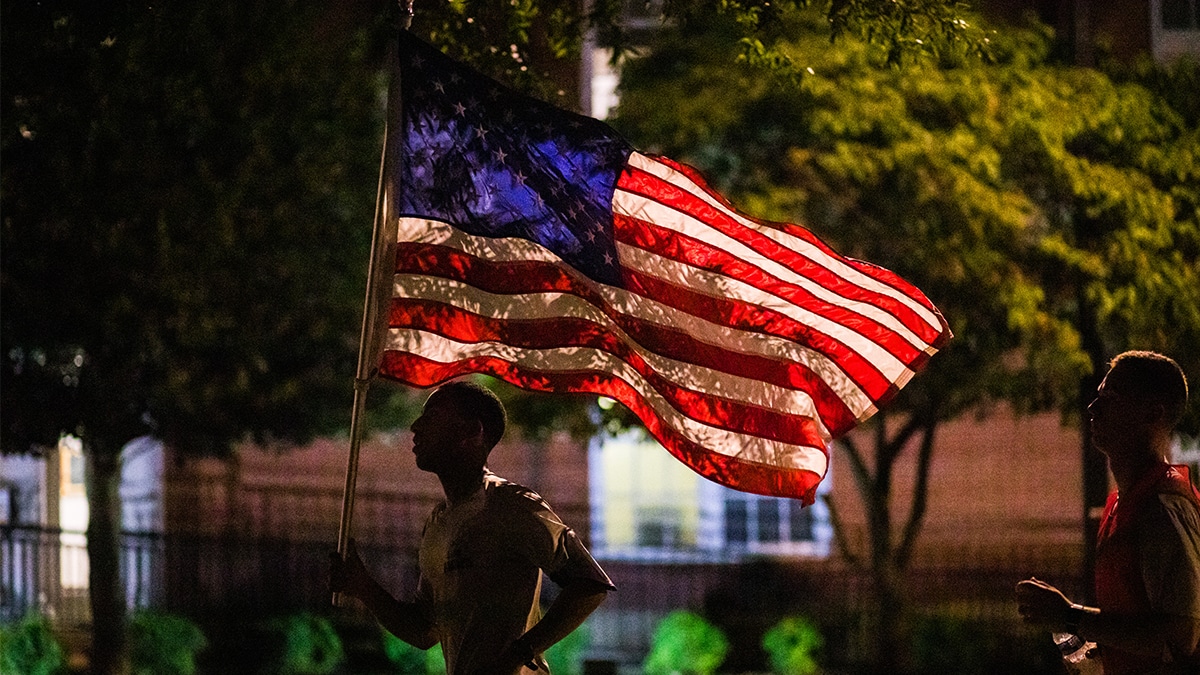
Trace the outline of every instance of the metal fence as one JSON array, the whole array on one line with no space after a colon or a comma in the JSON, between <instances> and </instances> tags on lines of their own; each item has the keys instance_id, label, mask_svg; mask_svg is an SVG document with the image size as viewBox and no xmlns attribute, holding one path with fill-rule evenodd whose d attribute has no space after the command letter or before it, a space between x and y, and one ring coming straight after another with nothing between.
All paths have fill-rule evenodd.
<instances>
[{"instance_id":1,"label":"metal fence","mask_svg":"<svg viewBox=\"0 0 1200 675\"><path fill-rule=\"evenodd\" d=\"M655 623L673 609L689 609L752 623L780 613L800 613L834 622L854 621L870 608L870 575L838 560L759 559L736 564L674 564L625 561L602 561L618 588L589 622L592 652L620 661L645 655ZM332 543L265 538L124 532L121 539L121 574L128 608L175 612L203 622L256 619L299 611L329 612L327 569ZM86 592L87 556L79 534L41 527L0 525L0 623L37 611L65 628L89 623ZM968 559L909 570L904 579L908 599L917 611L952 613L959 618L1000 623L1016 621L1011 592L1016 581L1033 572L1056 583L1070 593L1077 593L1078 556L1032 556L1029 551L1015 550L1004 556ZM402 595L416 587L416 550L365 545L359 549L384 586Z\"/></svg>"},{"instance_id":2,"label":"metal fence","mask_svg":"<svg viewBox=\"0 0 1200 675\"><path fill-rule=\"evenodd\" d=\"M288 541L283 539L124 532L121 539L120 573L129 610L150 609L174 612L198 618L214 616L267 617L292 611L325 609L330 603L327 580L328 555L335 547L333 543ZM9 621L34 611L46 615L59 625L80 625L90 622L86 594L88 572L86 543L79 534L49 527L0 525L0 621ZM415 551L367 547L362 552L373 568L382 571L383 583L400 587L415 585Z\"/></svg>"}]
</instances>

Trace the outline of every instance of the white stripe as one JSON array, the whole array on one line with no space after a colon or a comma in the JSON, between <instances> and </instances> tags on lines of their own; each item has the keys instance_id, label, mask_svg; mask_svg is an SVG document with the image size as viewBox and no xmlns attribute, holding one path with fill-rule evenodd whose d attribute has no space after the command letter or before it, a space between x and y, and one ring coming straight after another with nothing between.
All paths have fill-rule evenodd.
<instances>
[{"instance_id":1,"label":"white stripe","mask_svg":"<svg viewBox=\"0 0 1200 675\"><path fill-rule=\"evenodd\" d=\"M822 353L797 342L777 336L745 331L715 323L643 296L602 284L591 285L614 310L643 321L684 331L699 341L733 352L779 360L787 360L803 365L823 380L861 422L877 411L869 395L835 363ZM401 218L399 225L399 240L446 246L480 258L495 262L534 261L555 264L577 277L582 277L554 254L538 244L520 238L496 239L472 236L440 221L414 218Z\"/></svg>"},{"instance_id":2,"label":"white stripe","mask_svg":"<svg viewBox=\"0 0 1200 675\"><path fill-rule=\"evenodd\" d=\"M780 263L756 251L745 244L696 218L657 201L635 193L619 190L614 194L613 205L614 211L676 232L703 242L717 249L722 250L756 267L786 283L802 287L821 301L853 311L870 318L896 334L920 351L930 346L895 316L872 304L842 296ZM652 270L657 268L634 265L633 269ZM801 306L781 297L782 301L795 306Z\"/></svg>"},{"instance_id":3,"label":"white stripe","mask_svg":"<svg viewBox=\"0 0 1200 675\"><path fill-rule=\"evenodd\" d=\"M827 458L820 448L777 442L755 436L725 430L702 423L678 412L633 369L622 360L604 351L576 348L541 350L527 350L496 342L462 343L428 332L406 329L391 329L385 346L387 350L411 353L445 365L479 356L492 356L528 369L541 372L564 371L593 371L618 378L633 387L666 425L694 444L721 455L780 468L806 470L823 477L827 468Z\"/></svg>"},{"instance_id":4,"label":"white stripe","mask_svg":"<svg viewBox=\"0 0 1200 675\"><path fill-rule=\"evenodd\" d=\"M890 382L911 372L906 365L885 348L850 328L742 281L664 258L646 250L618 244L618 249L623 265L663 279L668 282L720 298L731 298L772 310L832 337L857 353L877 367Z\"/></svg>"},{"instance_id":5,"label":"white stripe","mask_svg":"<svg viewBox=\"0 0 1200 675\"><path fill-rule=\"evenodd\" d=\"M939 332L943 329L941 323L931 311L902 292L863 273L843 261L831 256L811 243L782 231L756 223L728 208L701 188L688 176L647 156L634 152L626 163L651 174L688 192L729 216L744 226L770 238L852 283L864 288L889 296L903 303L915 312L931 327Z\"/></svg>"},{"instance_id":6,"label":"white stripe","mask_svg":"<svg viewBox=\"0 0 1200 675\"><path fill-rule=\"evenodd\" d=\"M646 360L648 366L675 386L741 403L820 421L814 402L808 393L672 359L646 349L636 342L599 308L577 296L558 292L549 292L496 295L456 280L420 275L404 275L396 274L392 297L437 301L483 317L498 320L537 320L557 318L573 318L592 322L615 336Z\"/></svg>"}]
</instances>

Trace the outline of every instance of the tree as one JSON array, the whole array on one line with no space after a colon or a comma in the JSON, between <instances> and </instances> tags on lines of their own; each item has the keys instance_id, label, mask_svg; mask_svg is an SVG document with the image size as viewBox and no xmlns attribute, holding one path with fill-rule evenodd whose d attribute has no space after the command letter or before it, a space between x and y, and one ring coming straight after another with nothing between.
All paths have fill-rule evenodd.
<instances>
[{"instance_id":1,"label":"tree","mask_svg":"<svg viewBox=\"0 0 1200 675\"><path fill-rule=\"evenodd\" d=\"M867 551L842 551L871 572L877 605L877 664L884 673L896 668L903 603L902 578L921 528L934 441L940 423L993 401L1008 400L1020 411L1057 408L1069 413L1086 404L1080 380L1099 370L1089 332L1102 331L1104 354L1137 344L1180 352L1198 339L1195 135L1163 99L1134 84L1116 85L1099 72L1048 63L1050 36L1039 27L993 35L990 61L950 52L894 69L878 47L847 39L828 45L820 17L809 12L784 15L777 59L732 61L737 27L722 21L688 25L662 36L644 59L631 60L623 72L616 124L639 144L698 166L738 205L758 217L807 223L841 252L891 268L924 290L943 311L957 337L860 433L841 440L837 450L850 465L868 520ZM892 504L893 467L902 452L916 452L917 477L911 503L899 510Z\"/></svg>"},{"instance_id":2,"label":"tree","mask_svg":"<svg viewBox=\"0 0 1200 675\"><path fill-rule=\"evenodd\" d=\"M91 519L88 530L94 673L121 669L125 623L117 551L119 451L127 441L151 431L184 453L220 452L242 438L300 440L343 423L356 344L382 120L378 44L370 23L348 13L288 2L6 4L3 10L3 294L3 449L11 452L54 443L62 432L83 438Z\"/></svg>"}]
</instances>

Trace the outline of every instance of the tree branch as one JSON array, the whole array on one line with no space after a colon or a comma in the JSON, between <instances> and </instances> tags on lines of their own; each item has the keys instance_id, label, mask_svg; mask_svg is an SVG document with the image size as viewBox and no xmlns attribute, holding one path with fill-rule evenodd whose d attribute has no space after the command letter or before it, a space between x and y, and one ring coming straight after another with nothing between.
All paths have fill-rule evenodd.
<instances>
[{"instance_id":1,"label":"tree branch","mask_svg":"<svg viewBox=\"0 0 1200 675\"><path fill-rule=\"evenodd\" d=\"M862 558L851 550L845 527L832 494L828 494L824 498L829 512L830 522L834 532L834 538L839 552L849 564L857 569L863 569Z\"/></svg>"},{"instance_id":2,"label":"tree branch","mask_svg":"<svg viewBox=\"0 0 1200 675\"><path fill-rule=\"evenodd\" d=\"M870 472L856 443L847 438L843 438L838 443L848 457L857 488L864 497L869 494L874 482Z\"/></svg>"},{"instance_id":3,"label":"tree branch","mask_svg":"<svg viewBox=\"0 0 1200 675\"><path fill-rule=\"evenodd\" d=\"M929 472L935 435L938 424L936 415L930 415L922 426L924 432L919 450L916 481L914 488L910 513L905 525L901 541L894 554L894 562L897 568L903 569L908 565L916 539L921 529L927 505Z\"/></svg>"}]
</instances>

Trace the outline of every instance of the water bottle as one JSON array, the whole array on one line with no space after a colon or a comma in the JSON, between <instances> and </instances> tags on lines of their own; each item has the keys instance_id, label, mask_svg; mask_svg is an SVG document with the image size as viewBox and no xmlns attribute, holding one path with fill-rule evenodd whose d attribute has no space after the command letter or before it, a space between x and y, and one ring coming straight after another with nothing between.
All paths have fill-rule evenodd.
<instances>
[{"instance_id":1,"label":"water bottle","mask_svg":"<svg viewBox=\"0 0 1200 675\"><path fill-rule=\"evenodd\" d=\"M1085 641L1079 636L1069 633L1052 633L1052 638L1059 649L1067 672L1071 675L1100 675L1102 671L1102 664L1098 658L1089 657L1089 653L1096 649L1096 643Z\"/></svg>"}]
</instances>

